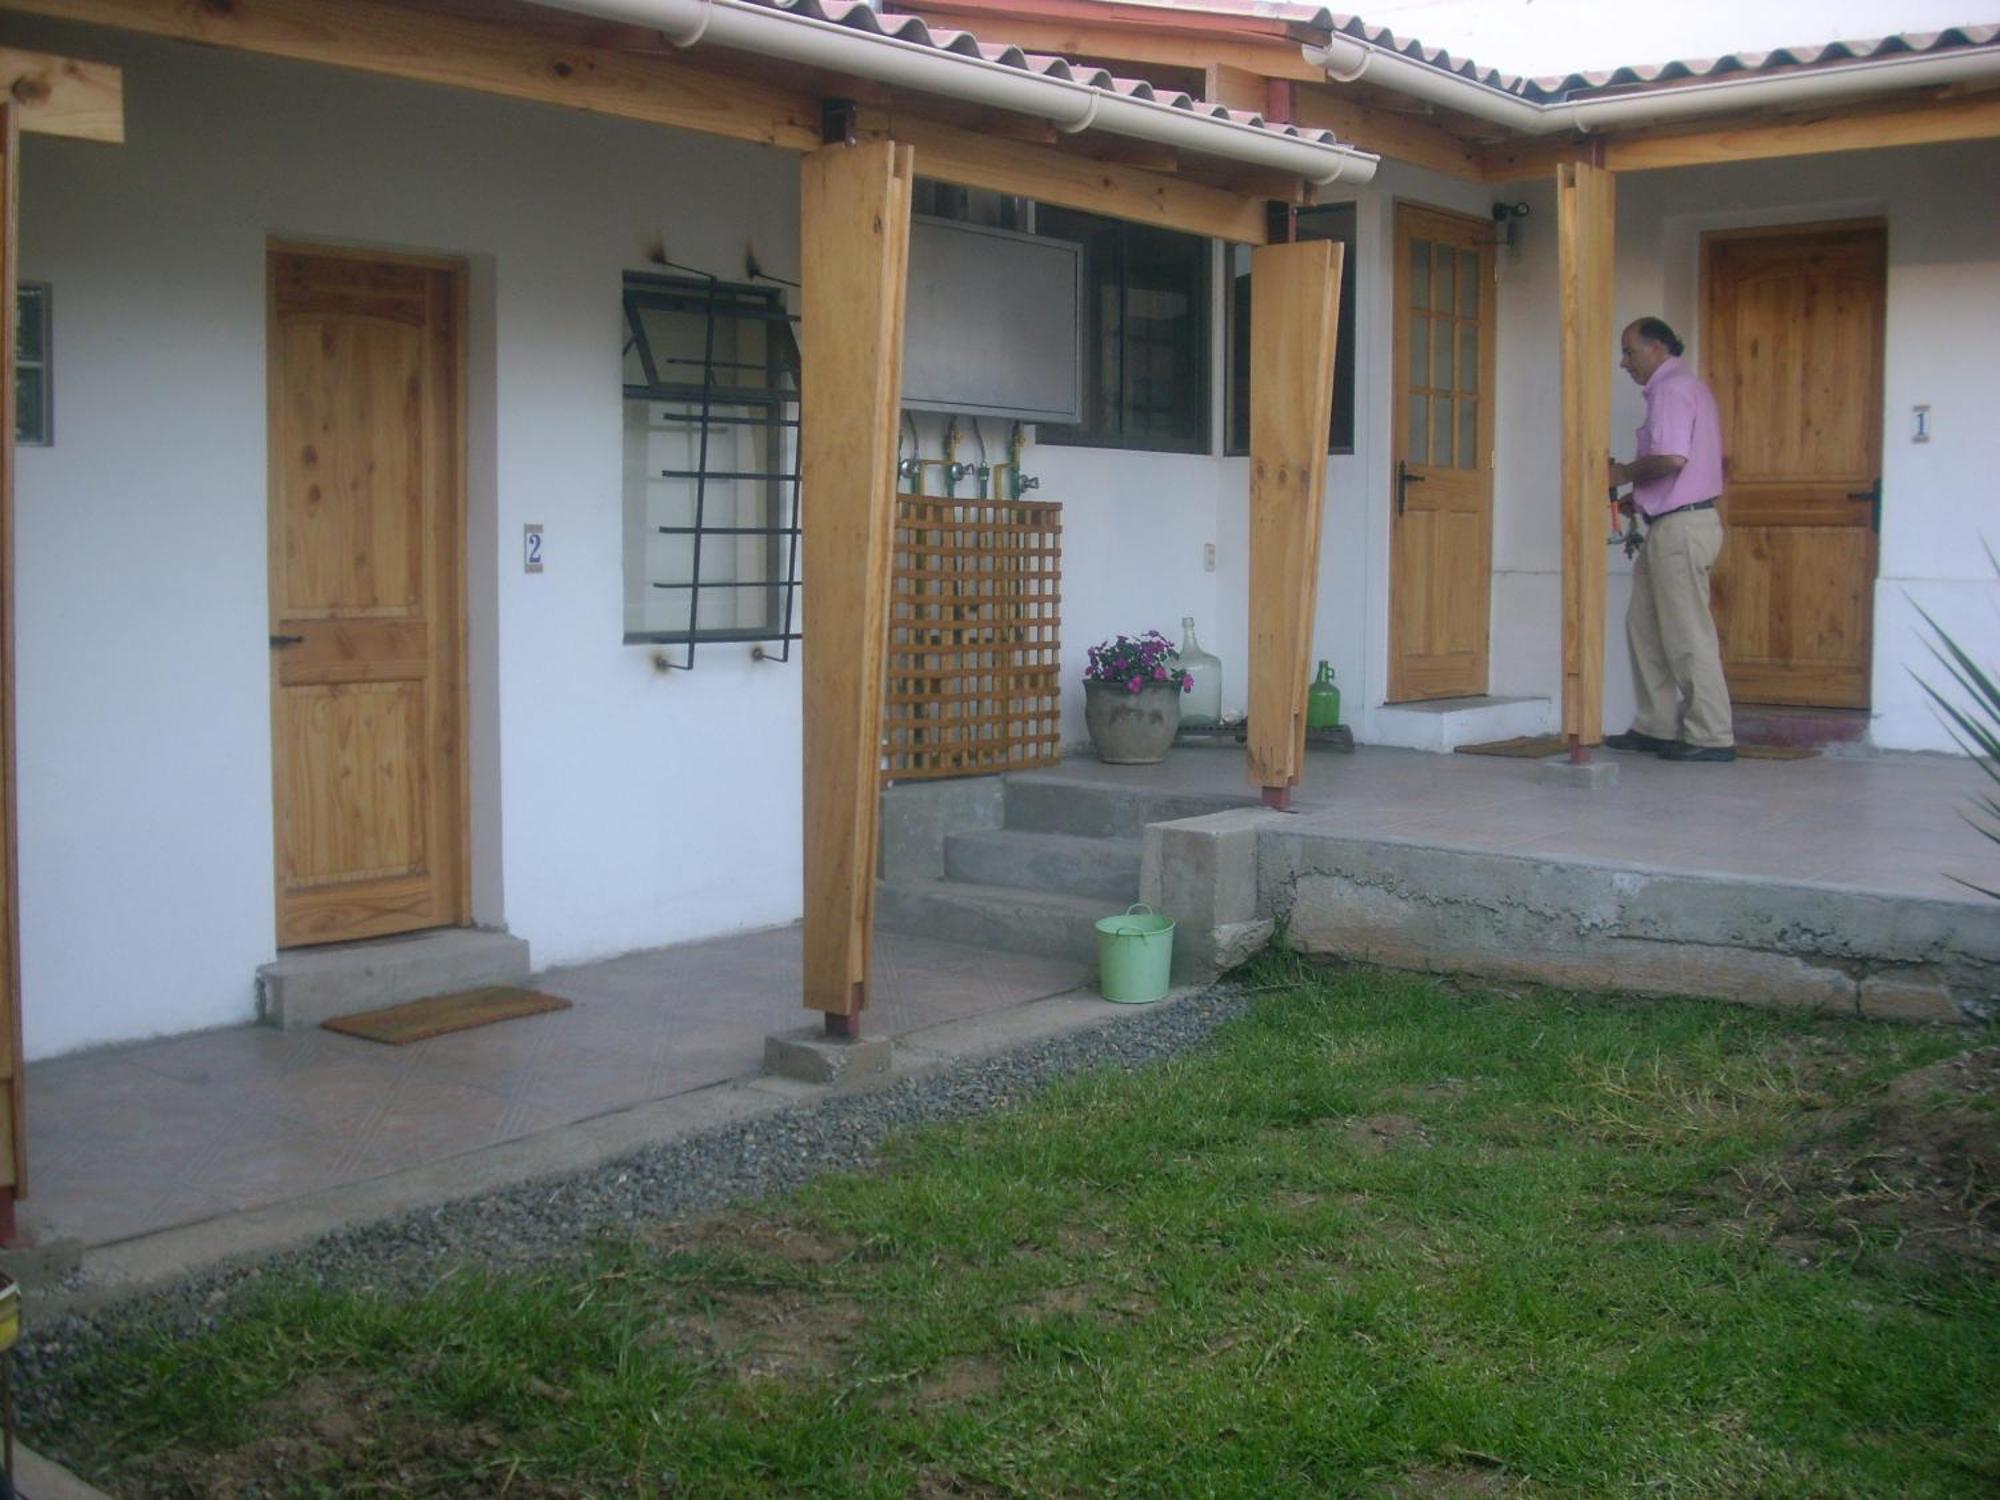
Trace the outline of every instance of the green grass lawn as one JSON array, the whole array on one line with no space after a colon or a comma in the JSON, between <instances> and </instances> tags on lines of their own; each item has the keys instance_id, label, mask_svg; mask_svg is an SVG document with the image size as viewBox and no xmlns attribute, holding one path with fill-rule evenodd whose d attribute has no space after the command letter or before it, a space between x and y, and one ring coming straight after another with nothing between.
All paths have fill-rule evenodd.
<instances>
[{"instance_id":1,"label":"green grass lawn","mask_svg":"<svg viewBox=\"0 0 2000 1500\"><path fill-rule=\"evenodd\" d=\"M34 1434L121 1494L811 1495L870 1496L1963 1495L2000 1493L2000 1280L1996 1275L1994 1036L1800 1018L1702 1003L1645 1003L1510 992L1270 959L1251 972L1256 1009L1201 1051L1141 1074L1078 1078L1012 1114L902 1137L882 1170L828 1179L794 1199L649 1231L532 1275L454 1274L421 1296L317 1291L266 1275L208 1333L144 1338L96 1359L65 1429Z\"/></svg>"}]
</instances>

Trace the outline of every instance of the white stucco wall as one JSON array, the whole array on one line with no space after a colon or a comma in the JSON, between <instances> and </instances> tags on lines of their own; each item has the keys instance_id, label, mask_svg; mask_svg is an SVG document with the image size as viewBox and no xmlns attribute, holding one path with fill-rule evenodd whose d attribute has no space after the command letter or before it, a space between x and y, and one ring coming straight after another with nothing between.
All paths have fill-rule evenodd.
<instances>
[{"instance_id":1,"label":"white stucco wall","mask_svg":"<svg viewBox=\"0 0 2000 1500\"><path fill-rule=\"evenodd\" d=\"M252 1017L254 968L274 955L266 585L265 248L267 235L465 256L471 268L468 551L476 915L528 937L543 964L793 918L799 910L799 665L752 665L744 647L704 649L695 672L660 676L621 636L620 275L662 238L674 260L740 276L746 239L774 273L796 275L796 160L787 154L325 70L9 18L7 43L124 65L129 143L118 148L30 137L24 154L22 276L54 286L56 446L19 453L20 851L26 1041L30 1055ZM523 574L519 538L530 520L547 526L548 571Z\"/></svg>"},{"instance_id":2,"label":"white stucco wall","mask_svg":"<svg viewBox=\"0 0 2000 1500\"><path fill-rule=\"evenodd\" d=\"M1624 175L1618 182L1616 322L1657 312L1679 331L1699 369L1699 236L1712 229L1880 215L1888 222L1889 253L1883 455L1884 509L1875 609L1871 741L1884 749L1953 749L1911 672L1936 676L1913 605L1925 608L1985 661L2000 659L2000 588L1980 546L1981 537L2000 550L2000 495L1988 456L1990 415L2000 383L2000 150L1979 142ZM1501 477L1497 488L1494 692L1559 693L1558 312L1552 192L1538 184L1508 192L1533 204L1503 279L1501 385L1516 403L1501 425ZM1622 626L1629 589L1630 564L1613 551L1607 627L1607 728L1629 723L1632 699ZM1618 375L1613 410L1614 450L1626 454L1643 409L1638 390ZM1930 405L1932 441L1912 443L1911 407Z\"/></svg>"}]
</instances>

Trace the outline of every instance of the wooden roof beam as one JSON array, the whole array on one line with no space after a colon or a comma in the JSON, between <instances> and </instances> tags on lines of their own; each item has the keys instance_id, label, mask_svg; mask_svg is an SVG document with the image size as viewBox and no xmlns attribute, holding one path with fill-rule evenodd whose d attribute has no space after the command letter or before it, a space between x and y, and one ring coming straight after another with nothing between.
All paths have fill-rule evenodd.
<instances>
[{"instance_id":1,"label":"wooden roof beam","mask_svg":"<svg viewBox=\"0 0 2000 1500\"><path fill-rule=\"evenodd\" d=\"M177 0L0 0L0 7L303 62L335 66L807 152L820 147L820 100L815 94L693 66L685 53L669 56L619 50L444 11L368 0L234 0L227 6L189 5ZM919 172L948 181L1240 243L1264 244L1264 201L1269 196L1303 197L1297 184L1282 195L1268 172L1234 190L1181 181L1143 166L1098 161L1074 151L963 129L911 113L911 98L901 99L892 131L887 109L863 107L865 138L903 140L917 147Z\"/></svg>"},{"instance_id":2,"label":"wooden roof beam","mask_svg":"<svg viewBox=\"0 0 2000 1500\"><path fill-rule=\"evenodd\" d=\"M0 47L0 86L16 109L20 132L42 134L116 144L124 141L122 73L116 66Z\"/></svg>"},{"instance_id":3,"label":"wooden roof beam","mask_svg":"<svg viewBox=\"0 0 2000 1500\"><path fill-rule=\"evenodd\" d=\"M1589 161L1601 151L1601 165L1618 173L1895 147L2000 138L2000 93L1948 91L1920 101L1816 107L1796 113L1741 117L1729 123L1581 137L1525 138L1479 151L1480 176L1487 181L1523 180L1543 176L1565 162Z\"/></svg>"}]
</instances>

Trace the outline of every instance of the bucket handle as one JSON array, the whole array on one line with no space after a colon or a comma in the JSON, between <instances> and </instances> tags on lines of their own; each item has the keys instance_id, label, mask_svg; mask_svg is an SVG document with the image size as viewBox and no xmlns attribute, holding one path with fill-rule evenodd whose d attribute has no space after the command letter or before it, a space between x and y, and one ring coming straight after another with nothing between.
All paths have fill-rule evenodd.
<instances>
[{"instance_id":1,"label":"bucket handle","mask_svg":"<svg viewBox=\"0 0 2000 1500\"><path fill-rule=\"evenodd\" d=\"M1146 902L1135 902L1126 908L1125 915L1140 914L1152 915L1156 916L1160 914Z\"/></svg>"}]
</instances>

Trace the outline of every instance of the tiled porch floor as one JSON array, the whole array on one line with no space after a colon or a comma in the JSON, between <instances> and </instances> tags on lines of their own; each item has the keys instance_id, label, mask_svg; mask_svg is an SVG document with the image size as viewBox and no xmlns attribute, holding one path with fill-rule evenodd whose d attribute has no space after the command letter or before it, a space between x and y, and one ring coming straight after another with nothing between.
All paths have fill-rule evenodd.
<instances>
[{"instance_id":1,"label":"tiled porch floor","mask_svg":"<svg viewBox=\"0 0 2000 1500\"><path fill-rule=\"evenodd\" d=\"M73 1234L94 1245L397 1171L757 1071L764 1035L799 1025L799 931L795 927L686 945L543 974L537 984L576 1001L575 1009L392 1048L324 1032L244 1027L35 1063L27 1071L32 1188L27 1217L42 1235ZM2000 851L1967 826L1961 814L1981 778L1970 763L1946 757L1888 756L1684 766L1619 754L1620 784L1608 794L1537 784L1535 762L1366 748L1351 756L1314 752L1296 802L1303 819L1350 835L1617 862L1656 869L1757 876L1979 902L1945 872L2000 888ZM869 1029L894 1034L1069 990L1086 978L1081 964L991 952L882 932ZM1182 790L1246 794L1241 754L1190 748L1157 767L1110 767L1075 759L1055 774Z\"/></svg>"},{"instance_id":2,"label":"tiled porch floor","mask_svg":"<svg viewBox=\"0 0 2000 1500\"><path fill-rule=\"evenodd\" d=\"M24 1212L42 1238L73 1234L93 1246L412 1167L758 1071L764 1036L808 1023L800 1002L800 933L795 926L658 950L538 975L535 986L575 1001L574 1009L392 1047L327 1032L247 1026L104 1050L30 1065L27 1082L32 1182ZM870 1030L891 1033L989 1011L1076 987L1087 975L1076 962L1005 954L887 933L878 937Z\"/></svg>"},{"instance_id":3,"label":"tiled porch floor","mask_svg":"<svg viewBox=\"0 0 2000 1500\"><path fill-rule=\"evenodd\" d=\"M1981 901L1949 876L2000 889L2000 850L1964 820L1973 795L1990 786L1973 763L1958 757L1916 754L1837 755L1787 761L1742 759L1727 765L1669 763L1645 754L1597 751L1618 764L1617 787L1605 793L1538 783L1536 761L1364 747L1353 755L1312 751L1293 805L1316 829L1354 836L1621 863L1663 870L1783 879L1926 897ZM1073 758L1055 773L1181 791L1250 794L1240 753L1203 748L1178 750L1158 767L1122 767Z\"/></svg>"}]
</instances>

